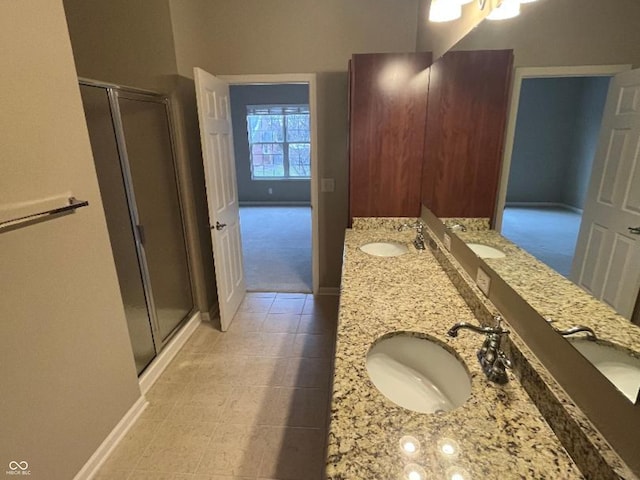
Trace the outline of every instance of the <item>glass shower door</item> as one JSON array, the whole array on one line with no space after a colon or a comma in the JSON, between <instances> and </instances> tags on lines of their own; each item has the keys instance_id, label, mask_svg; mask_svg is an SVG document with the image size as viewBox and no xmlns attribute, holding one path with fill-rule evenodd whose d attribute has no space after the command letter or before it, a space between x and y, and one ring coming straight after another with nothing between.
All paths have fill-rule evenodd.
<instances>
[{"instance_id":1,"label":"glass shower door","mask_svg":"<svg viewBox=\"0 0 640 480\"><path fill-rule=\"evenodd\" d=\"M133 228L131 221L122 169L113 126L107 89L85 85L80 85L81 92L94 160L112 249L132 347L137 371L139 375L156 355L151 321L143 283L143 277L138 259Z\"/></svg>"},{"instance_id":2,"label":"glass shower door","mask_svg":"<svg viewBox=\"0 0 640 480\"><path fill-rule=\"evenodd\" d=\"M146 260L146 266L151 284L160 341L164 342L193 309L193 299L189 273L187 252L173 154L173 147L167 106L163 98L154 96L118 91L116 95L126 147L126 151L138 215L139 231Z\"/></svg>"}]
</instances>

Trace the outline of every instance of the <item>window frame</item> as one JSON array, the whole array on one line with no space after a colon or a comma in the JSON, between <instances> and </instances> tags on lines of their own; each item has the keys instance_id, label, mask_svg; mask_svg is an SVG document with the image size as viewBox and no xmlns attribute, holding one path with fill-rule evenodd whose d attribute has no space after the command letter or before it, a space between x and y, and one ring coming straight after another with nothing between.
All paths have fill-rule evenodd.
<instances>
[{"instance_id":1,"label":"window frame","mask_svg":"<svg viewBox=\"0 0 640 480\"><path fill-rule=\"evenodd\" d=\"M311 122L310 107L308 103L299 103L295 104L273 104L247 105L245 117L247 128L247 140L249 148L249 158L250 176L252 181L310 181L312 173L311 162L312 158L311 151ZM253 145L277 145L282 147L283 163L284 176L257 176L254 174L253 151ZM283 142L274 141L266 142L251 142L249 123L249 115L278 115L282 117L283 121ZM289 146L293 144L301 144L309 146L309 172L308 176L290 176ZM289 142L287 124L287 117L294 115L306 115L309 123L308 133L309 137L309 141L295 141ZM294 109L298 111L287 112L287 109ZM280 113L270 111L280 109ZM261 111L266 111L266 113L256 113Z\"/></svg>"}]
</instances>

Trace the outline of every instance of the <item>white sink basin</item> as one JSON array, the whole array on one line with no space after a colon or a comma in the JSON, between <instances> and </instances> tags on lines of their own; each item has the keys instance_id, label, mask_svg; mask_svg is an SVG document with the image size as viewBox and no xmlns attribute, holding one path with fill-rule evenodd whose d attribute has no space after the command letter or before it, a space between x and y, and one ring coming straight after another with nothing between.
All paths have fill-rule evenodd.
<instances>
[{"instance_id":1,"label":"white sink basin","mask_svg":"<svg viewBox=\"0 0 640 480\"><path fill-rule=\"evenodd\" d=\"M573 346L585 357L611 382L630 400L635 403L640 387L640 359L634 357L623 351L608 345L583 339L569 339Z\"/></svg>"},{"instance_id":2,"label":"white sink basin","mask_svg":"<svg viewBox=\"0 0 640 480\"><path fill-rule=\"evenodd\" d=\"M416 412L429 413L451 410L463 404L471 394L470 378L466 369L460 360L436 342L404 333L381 338L369 350L366 360L366 366L369 377L378 390L395 404Z\"/></svg>"},{"instance_id":3,"label":"white sink basin","mask_svg":"<svg viewBox=\"0 0 640 480\"><path fill-rule=\"evenodd\" d=\"M359 246L361 250L366 253L374 256L387 257L399 256L408 253L408 249L406 245L400 243L392 242L375 242L369 243Z\"/></svg>"},{"instance_id":4,"label":"white sink basin","mask_svg":"<svg viewBox=\"0 0 640 480\"><path fill-rule=\"evenodd\" d=\"M472 243L468 243L467 246L479 257L484 259L489 258L504 258L506 255L500 250L490 246L482 244Z\"/></svg>"}]
</instances>

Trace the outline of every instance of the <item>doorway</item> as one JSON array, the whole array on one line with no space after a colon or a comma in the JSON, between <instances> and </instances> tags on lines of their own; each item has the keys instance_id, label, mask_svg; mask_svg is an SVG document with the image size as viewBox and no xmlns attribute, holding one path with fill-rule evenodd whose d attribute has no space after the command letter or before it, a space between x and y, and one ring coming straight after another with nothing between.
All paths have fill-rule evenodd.
<instances>
[{"instance_id":1,"label":"doorway","mask_svg":"<svg viewBox=\"0 0 640 480\"><path fill-rule=\"evenodd\" d=\"M628 70L627 66L521 68L516 70L510 115L507 133L495 228L507 238L565 277L570 275L588 185L610 79L615 73Z\"/></svg>"},{"instance_id":2,"label":"doorway","mask_svg":"<svg viewBox=\"0 0 640 480\"><path fill-rule=\"evenodd\" d=\"M250 75L246 76L220 76L230 87L230 102L234 136L234 145L245 278L248 291L290 292L305 293L317 292L318 280L318 249L317 210L312 207L317 204L317 133L315 87L315 75Z\"/></svg>"}]
</instances>

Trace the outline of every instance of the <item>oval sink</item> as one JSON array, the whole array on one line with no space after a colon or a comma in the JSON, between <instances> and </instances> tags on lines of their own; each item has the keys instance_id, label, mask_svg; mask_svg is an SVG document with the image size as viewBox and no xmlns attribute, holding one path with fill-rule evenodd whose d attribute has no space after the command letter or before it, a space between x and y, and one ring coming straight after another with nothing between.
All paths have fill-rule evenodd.
<instances>
[{"instance_id":1,"label":"oval sink","mask_svg":"<svg viewBox=\"0 0 640 480\"><path fill-rule=\"evenodd\" d=\"M635 404L640 386L640 359L632 356L626 352L609 345L583 339L569 339L570 343L586 358L612 383L630 400Z\"/></svg>"},{"instance_id":2,"label":"oval sink","mask_svg":"<svg viewBox=\"0 0 640 480\"><path fill-rule=\"evenodd\" d=\"M384 257L390 257L403 255L409 251L406 245L395 242L372 242L360 246L360 249L364 252L370 255Z\"/></svg>"},{"instance_id":3,"label":"oval sink","mask_svg":"<svg viewBox=\"0 0 640 480\"><path fill-rule=\"evenodd\" d=\"M437 343L428 339L407 334L396 334L378 340L369 350L366 360L366 366L369 377L378 390L393 403L416 412L429 413L451 410L463 404L470 396L471 386L470 378L464 365L451 353Z\"/></svg>"},{"instance_id":4,"label":"oval sink","mask_svg":"<svg viewBox=\"0 0 640 480\"><path fill-rule=\"evenodd\" d=\"M483 258L504 258L506 255L500 250L490 246L482 244L472 243L468 243L467 245L478 257Z\"/></svg>"}]
</instances>

